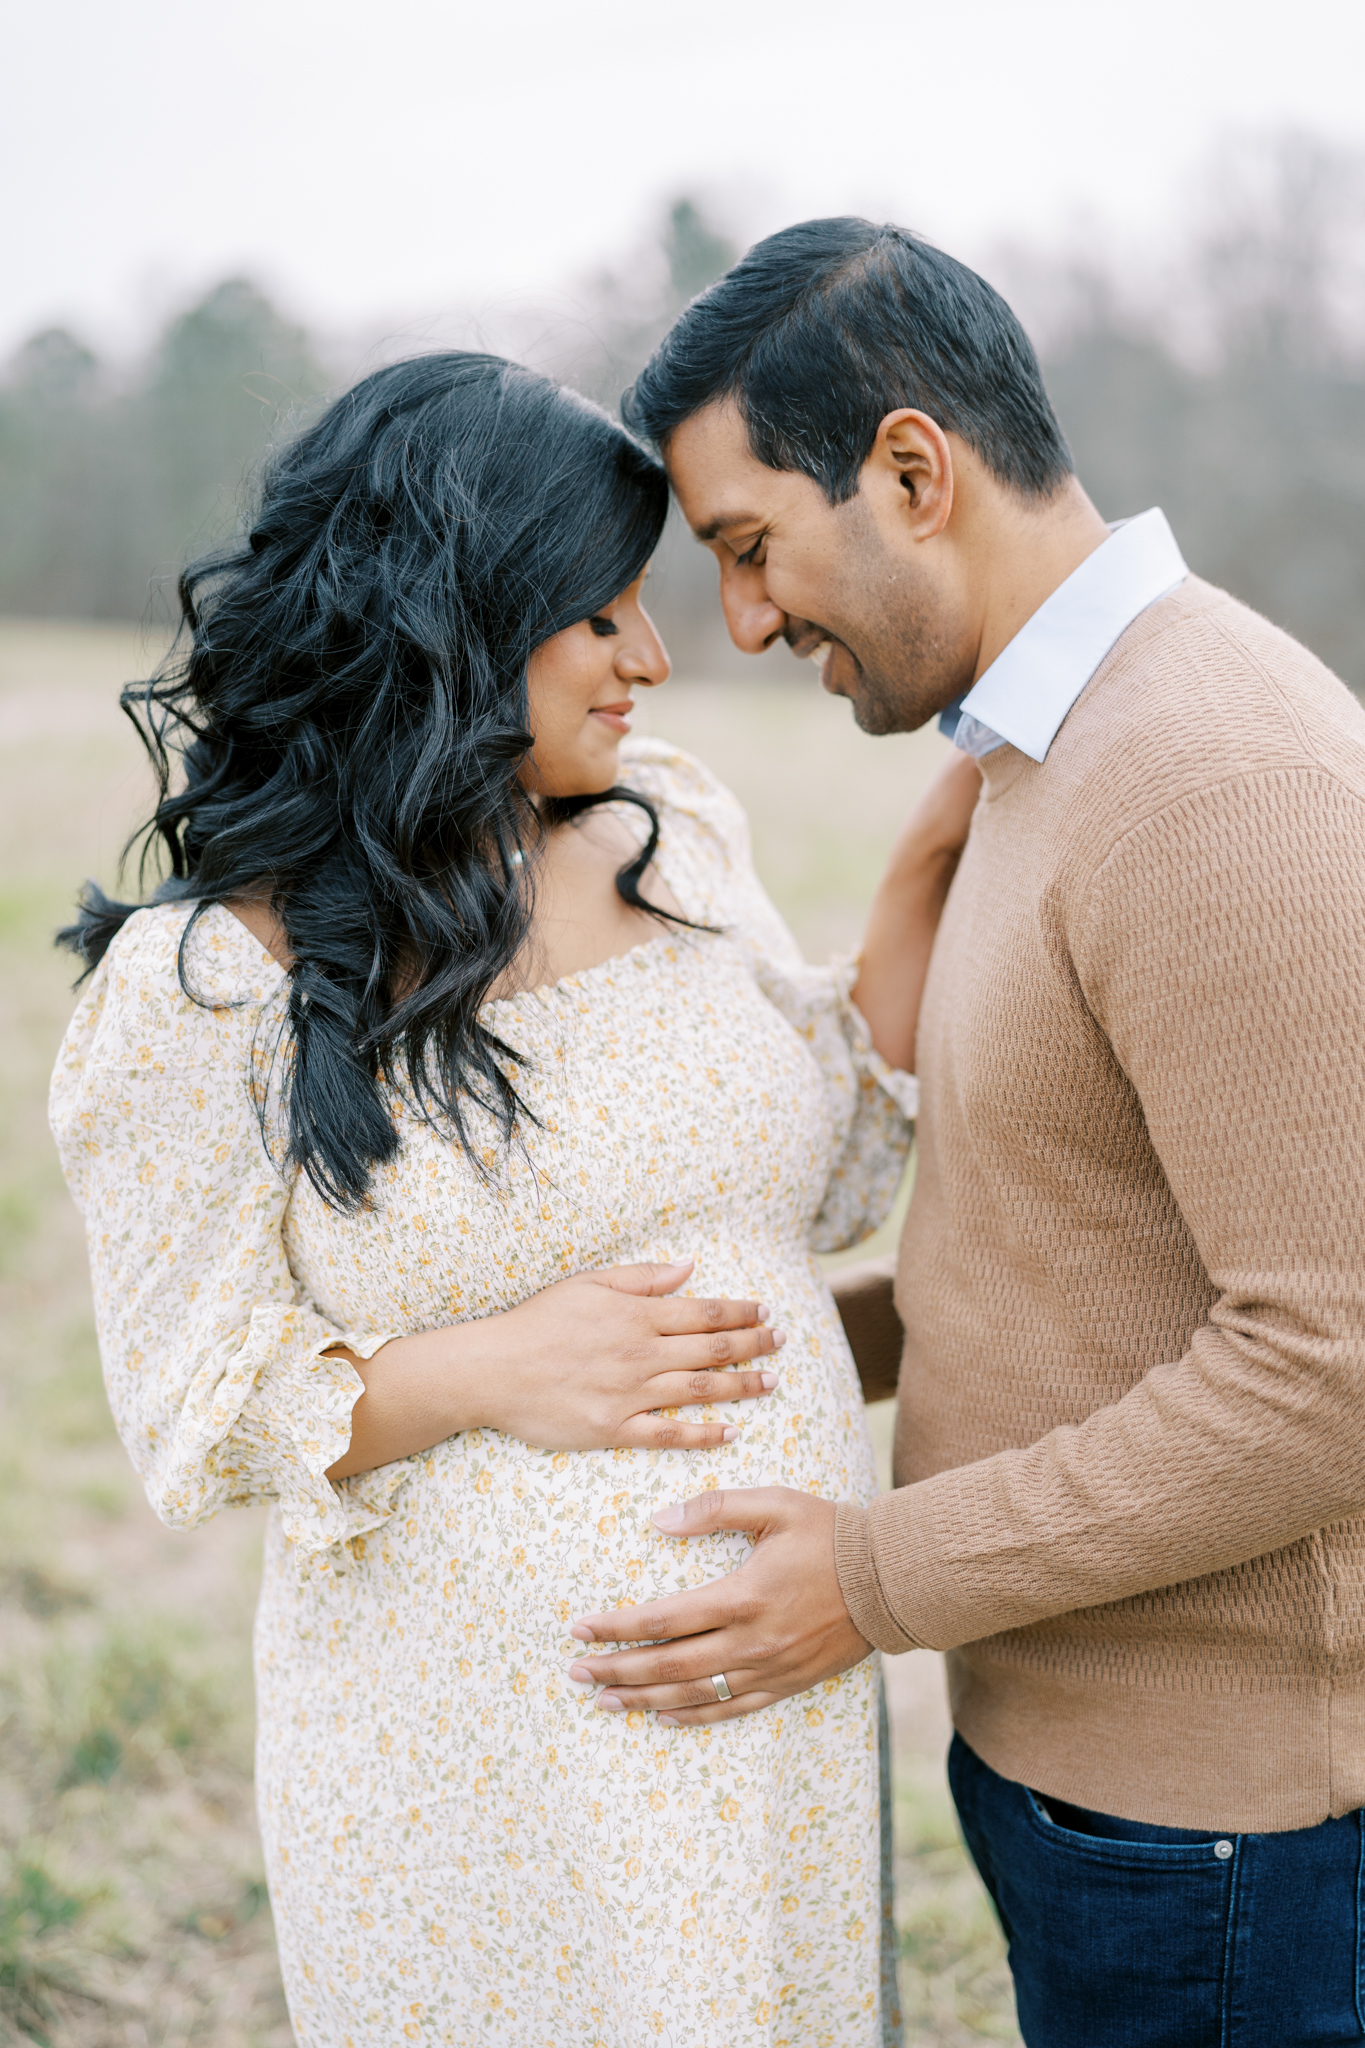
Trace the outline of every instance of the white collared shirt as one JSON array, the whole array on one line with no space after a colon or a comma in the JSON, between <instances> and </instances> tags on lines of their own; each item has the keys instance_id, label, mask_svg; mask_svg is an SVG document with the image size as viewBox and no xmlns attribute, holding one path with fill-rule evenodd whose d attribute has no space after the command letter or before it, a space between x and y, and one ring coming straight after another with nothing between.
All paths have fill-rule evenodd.
<instances>
[{"instance_id":1,"label":"white collared shirt","mask_svg":"<svg viewBox=\"0 0 1365 2048\"><path fill-rule=\"evenodd\" d=\"M940 714L939 727L961 749L979 758L1007 743L1042 764L1061 724L1116 641L1144 609L1179 585L1188 572L1163 511L1156 508L1112 526L1110 535L1040 606L968 692Z\"/></svg>"}]
</instances>

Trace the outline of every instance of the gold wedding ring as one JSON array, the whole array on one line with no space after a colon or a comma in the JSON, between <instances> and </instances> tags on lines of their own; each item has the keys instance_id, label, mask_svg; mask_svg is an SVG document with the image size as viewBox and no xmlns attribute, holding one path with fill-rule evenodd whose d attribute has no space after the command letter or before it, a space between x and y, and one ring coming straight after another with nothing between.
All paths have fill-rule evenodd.
<instances>
[{"instance_id":1,"label":"gold wedding ring","mask_svg":"<svg viewBox=\"0 0 1365 2048\"><path fill-rule=\"evenodd\" d=\"M718 1701L728 1701L733 1697L723 1674L717 1674L710 1679Z\"/></svg>"}]
</instances>

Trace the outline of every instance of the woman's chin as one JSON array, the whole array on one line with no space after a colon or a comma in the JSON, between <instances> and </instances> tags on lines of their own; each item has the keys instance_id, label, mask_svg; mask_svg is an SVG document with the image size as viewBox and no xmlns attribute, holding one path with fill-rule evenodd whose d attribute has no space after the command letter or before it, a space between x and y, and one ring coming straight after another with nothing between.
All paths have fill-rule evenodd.
<instances>
[{"instance_id":1,"label":"woman's chin","mask_svg":"<svg viewBox=\"0 0 1365 2048\"><path fill-rule=\"evenodd\" d=\"M571 759L556 764L552 776L542 775L545 793L556 797L575 797L599 794L608 789L619 779L620 767L619 754L622 735L603 732L591 746L586 746Z\"/></svg>"}]
</instances>

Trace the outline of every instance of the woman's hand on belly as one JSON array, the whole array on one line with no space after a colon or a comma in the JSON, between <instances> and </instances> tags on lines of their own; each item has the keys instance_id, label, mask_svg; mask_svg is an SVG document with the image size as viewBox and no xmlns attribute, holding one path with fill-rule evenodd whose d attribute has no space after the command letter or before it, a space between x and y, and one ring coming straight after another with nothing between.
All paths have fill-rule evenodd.
<instances>
[{"instance_id":1,"label":"woman's hand on belly","mask_svg":"<svg viewBox=\"0 0 1365 2048\"><path fill-rule=\"evenodd\" d=\"M686 1449L712 1447L738 1435L734 1424L683 1421L673 1412L685 1406L760 1397L777 1385L776 1373L731 1369L779 1350L786 1336L767 1325L767 1308L752 1301L676 1297L694 1264L683 1260L666 1266L639 1264L588 1272L555 1284L506 1312L468 1323L392 1340L365 1362L339 1346L365 1384L352 1412L351 1446L327 1473L334 1482L430 1447L463 1429L492 1427L540 1448L581 1451L618 1447Z\"/></svg>"}]
</instances>

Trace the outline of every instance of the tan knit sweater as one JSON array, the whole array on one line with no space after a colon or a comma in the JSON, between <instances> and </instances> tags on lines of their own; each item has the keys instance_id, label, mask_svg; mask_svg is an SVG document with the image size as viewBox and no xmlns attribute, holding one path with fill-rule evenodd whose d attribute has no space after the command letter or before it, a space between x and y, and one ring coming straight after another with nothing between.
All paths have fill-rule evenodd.
<instances>
[{"instance_id":1,"label":"tan knit sweater","mask_svg":"<svg viewBox=\"0 0 1365 2048\"><path fill-rule=\"evenodd\" d=\"M895 1493L838 1515L840 1581L857 1626L882 1649L948 1648L954 1723L995 1770L1064 1800L1158 1824L1240 1830L1295 1829L1365 1804L1365 712L1307 651L1222 593L1193 578L1131 625L1081 696L1040 767L1009 746L984 760L986 787L935 950L919 1038L922 1097L917 1181L900 1253L896 1300L908 1333L899 1388Z\"/></svg>"}]
</instances>

